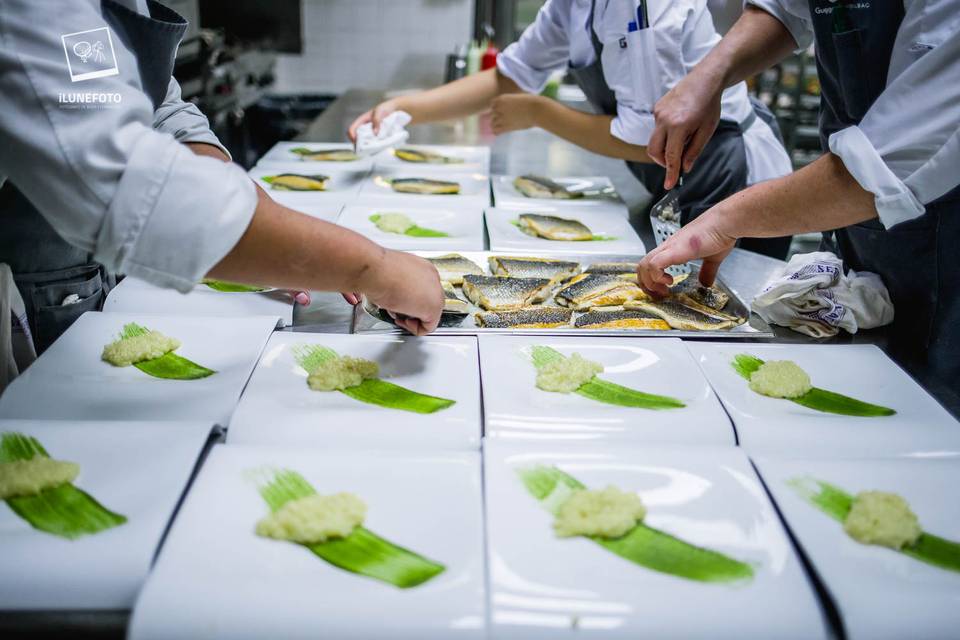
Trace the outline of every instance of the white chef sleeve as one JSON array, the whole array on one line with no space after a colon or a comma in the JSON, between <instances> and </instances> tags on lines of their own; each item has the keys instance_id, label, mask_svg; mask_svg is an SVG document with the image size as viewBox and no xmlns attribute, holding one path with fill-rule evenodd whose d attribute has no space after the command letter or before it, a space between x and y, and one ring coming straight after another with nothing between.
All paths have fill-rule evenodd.
<instances>
[{"instance_id":1,"label":"white chef sleeve","mask_svg":"<svg viewBox=\"0 0 960 640\"><path fill-rule=\"evenodd\" d=\"M112 38L117 74L72 83L61 35L107 27L97 0L4 0L0 5L0 174L16 185L65 240L88 252L112 271L139 277L158 285L187 291L229 252L250 224L257 202L255 187L239 167L192 153L168 134L153 130L154 108L140 87L136 59L115 34Z\"/></svg>"},{"instance_id":2,"label":"white chef sleeve","mask_svg":"<svg viewBox=\"0 0 960 640\"><path fill-rule=\"evenodd\" d=\"M923 55L893 79L867 112L860 124L832 134L829 141L830 150L842 159L847 169L864 189L873 193L880 220L887 228L922 215L926 204L943 195L960 184L960 54L960 33L955 26L952 35Z\"/></svg>"},{"instance_id":3,"label":"white chef sleeve","mask_svg":"<svg viewBox=\"0 0 960 640\"><path fill-rule=\"evenodd\" d=\"M179 83L171 77L164 101L155 111L153 125L154 129L163 132L170 133L179 142L203 143L212 145L220 149L227 157L232 159L230 153L222 144L210 128L208 119L194 104L183 100Z\"/></svg>"},{"instance_id":4,"label":"white chef sleeve","mask_svg":"<svg viewBox=\"0 0 960 640\"><path fill-rule=\"evenodd\" d=\"M744 5L752 5L768 13L779 20L788 30L797 44L796 51L806 50L814 40L813 27L809 12L810 12L809 0L745 0Z\"/></svg>"},{"instance_id":5,"label":"white chef sleeve","mask_svg":"<svg viewBox=\"0 0 960 640\"><path fill-rule=\"evenodd\" d=\"M527 27L517 42L511 43L497 58L497 66L500 73L514 81L520 88L529 93L539 94L544 88L553 72L565 68L570 58L570 45L568 31L568 23L570 16L570 5L573 0L548 0L540 9L533 24Z\"/></svg>"}]
</instances>

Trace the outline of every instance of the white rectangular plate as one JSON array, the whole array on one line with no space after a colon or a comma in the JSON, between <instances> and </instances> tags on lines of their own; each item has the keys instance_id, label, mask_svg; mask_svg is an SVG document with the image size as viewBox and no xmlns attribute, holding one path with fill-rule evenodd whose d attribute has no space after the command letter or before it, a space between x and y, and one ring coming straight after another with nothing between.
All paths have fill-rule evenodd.
<instances>
[{"instance_id":1,"label":"white rectangular plate","mask_svg":"<svg viewBox=\"0 0 960 640\"><path fill-rule=\"evenodd\" d=\"M489 186L489 174L478 172L460 172L436 169L425 165L422 166L399 167L389 170L376 170L364 181L360 191L360 201L364 204L387 203L406 206L446 208L465 206L485 208L490 204ZM460 183L460 192L456 194L415 194L395 192L388 181L395 178L421 178Z\"/></svg>"},{"instance_id":2,"label":"white rectangular plate","mask_svg":"<svg viewBox=\"0 0 960 640\"><path fill-rule=\"evenodd\" d=\"M402 160L396 156L393 149L389 149L374 156L374 171L387 170L415 171L422 168L441 171L489 173L490 155L490 147L476 146L430 145L409 145L405 144L400 147L429 152L462 160L460 163L443 164L425 163L414 163Z\"/></svg>"},{"instance_id":3,"label":"white rectangular plate","mask_svg":"<svg viewBox=\"0 0 960 640\"><path fill-rule=\"evenodd\" d=\"M613 237L615 240L575 241L555 241L529 235L520 230L514 223L524 211L496 208L486 208L485 218L490 240L490 251L521 251L568 255L603 254L627 255L640 257L646 253L644 244L627 219L609 211L591 207L579 208L570 207L559 211L537 213L578 220L585 225L596 235Z\"/></svg>"},{"instance_id":4,"label":"white rectangular plate","mask_svg":"<svg viewBox=\"0 0 960 640\"><path fill-rule=\"evenodd\" d=\"M259 292L221 292L199 283L189 294L182 294L175 290L158 287L136 278L128 277L110 292L104 305L104 312L135 313L166 315L200 316L238 318L260 315L278 316L284 325L291 325L293 321L293 299L289 292L274 290Z\"/></svg>"},{"instance_id":5,"label":"white rectangular plate","mask_svg":"<svg viewBox=\"0 0 960 640\"><path fill-rule=\"evenodd\" d=\"M588 336L570 337L526 337L479 335L486 430L487 437L540 441L579 440L602 440L643 444L662 443L694 445L735 445L734 430L718 400L680 340L669 338L601 338ZM537 345L551 347L569 357L573 352L605 366L601 379L648 393L674 397L686 403L686 408L663 410L631 408L600 403L578 395L542 391L535 386L536 370L530 359L530 349Z\"/></svg>"},{"instance_id":6,"label":"white rectangular plate","mask_svg":"<svg viewBox=\"0 0 960 640\"><path fill-rule=\"evenodd\" d=\"M478 453L415 454L408 457L370 452L356 453L308 451L216 446L187 499L134 611L130 636L136 640L182 638L200 639L325 638L348 639L486 637L482 509ZM368 506L365 526L385 539L445 565L445 571L420 586L403 589L335 568L300 545L258 537L253 533L257 521L269 512L246 472L264 466L298 471L322 494L345 491L357 494Z\"/></svg>"},{"instance_id":7,"label":"white rectangular plate","mask_svg":"<svg viewBox=\"0 0 960 640\"><path fill-rule=\"evenodd\" d=\"M292 149L303 147L315 150L338 149L353 150L353 145L349 143L341 143L286 141L276 143L258 162L258 165L267 166L277 164L285 164L298 163L308 170L315 169L320 170L369 172L373 166L373 159L368 157L352 161L340 162L306 160L301 156L291 151Z\"/></svg>"},{"instance_id":8,"label":"white rectangular plate","mask_svg":"<svg viewBox=\"0 0 960 640\"><path fill-rule=\"evenodd\" d=\"M839 523L805 501L786 482L794 478L808 477L835 485L853 495L865 490L879 490L898 494L906 499L925 531L955 541L960 540L960 502L948 496L960 476L960 458L953 456L937 459L789 460L771 457L756 457L758 469L785 519L839 608L848 638L889 639L955 637L960 623L960 574L929 565L884 547L860 544L848 536Z\"/></svg>"},{"instance_id":9,"label":"white rectangular plate","mask_svg":"<svg viewBox=\"0 0 960 640\"><path fill-rule=\"evenodd\" d=\"M480 389L476 340L472 337L441 337L413 338L280 332L271 338L242 398L228 434L229 443L352 448L382 447L389 449L477 449L480 441ZM420 414L363 403L339 392L312 391L307 385L307 373L296 362L290 350L297 344L319 344L331 348L341 355L375 360L380 366L380 378L419 393L455 400L456 404L432 414Z\"/></svg>"},{"instance_id":10,"label":"white rectangular plate","mask_svg":"<svg viewBox=\"0 0 960 640\"><path fill-rule=\"evenodd\" d=\"M588 445L544 446L533 449L487 440L484 451L492 636L499 639L572 638L815 638L825 636L821 614L812 591L777 516L743 452L735 448L677 449L641 449L600 447ZM751 581L730 584L698 582L660 573L632 563L581 537L557 538L552 530L553 517L526 491L516 471L534 465L555 465L594 490L613 485L625 491L637 491L648 510L644 523L686 541L752 564L755 574Z\"/></svg>"},{"instance_id":11,"label":"white rectangular plate","mask_svg":"<svg viewBox=\"0 0 960 640\"><path fill-rule=\"evenodd\" d=\"M831 457L928 452L960 451L960 425L927 393L877 347L870 345L797 345L710 343L692 342L687 345L732 418L741 444L751 452L794 455L801 452ZM896 410L896 415L870 418L837 415L806 408L788 400L771 398L755 393L730 365L734 357L742 352L766 360L792 360L808 373L814 386Z\"/></svg>"},{"instance_id":12,"label":"white rectangular plate","mask_svg":"<svg viewBox=\"0 0 960 640\"><path fill-rule=\"evenodd\" d=\"M87 312L33 364L11 384L0 398L0 417L80 420L201 420L226 426L263 347L280 319L262 316L232 319L229 323L218 317L188 317L122 313L101 313ZM182 344L174 353L217 372L205 378L194 380L171 380L152 377L134 367L115 367L100 359L104 346L115 340L125 324L135 322L179 340Z\"/></svg>"},{"instance_id":13,"label":"white rectangular plate","mask_svg":"<svg viewBox=\"0 0 960 640\"><path fill-rule=\"evenodd\" d=\"M332 169L327 166L316 166L312 163L294 162L281 164L257 165L247 173L271 198L285 206L295 209L309 208L320 213L337 210L344 204L354 201L359 194L361 186L368 175L367 171L355 171ZM274 189L271 184L262 179L274 175L289 173L305 175L324 175L329 177L326 189L322 191L291 191Z\"/></svg>"},{"instance_id":14,"label":"white rectangular plate","mask_svg":"<svg viewBox=\"0 0 960 640\"><path fill-rule=\"evenodd\" d=\"M618 215L624 218L629 216L628 209L616 191L610 179L604 176L596 177L550 177L554 181L572 191L586 192L590 194L581 198L566 200L528 197L519 192L513 184L517 175L496 175L491 178L493 187L494 203L497 208L534 212L561 212L570 208L593 208Z\"/></svg>"},{"instance_id":15,"label":"white rectangular plate","mask_svg":"<svg viewBox=\"0 0 960 640\"><path fill-rule=\"evenodd\" d=\"M433 248L454 251L484 250L484 226L482 209L468 206L452 206L448 208L421 208L405 206L400 203L379 205L352 205L345 208L339 222L340 225L355 231L386 247L401 250L412 250ZM369 219L373 214L400 213L407 216L421 227L450 234L448 237L414 237L403 234L388 233L381 230Z\"/></svg>"},{"instance_id":16,"label":"white rectangular plate","mask_svg":"<svg viewBox=\"0 0 960 640\"><path fill-rule=\"evenodd\" d=\"M78 463L81 471L74 484L108 509L129 519L122 525L71 540L33 529L4 503L0 505L0 608L12 610L130 609L149 570L156 549L210 432L211 424L183 422L105 422L0 420L0 432L17 432L36 437L52 458Z\"/></svg>"}]
</instances>

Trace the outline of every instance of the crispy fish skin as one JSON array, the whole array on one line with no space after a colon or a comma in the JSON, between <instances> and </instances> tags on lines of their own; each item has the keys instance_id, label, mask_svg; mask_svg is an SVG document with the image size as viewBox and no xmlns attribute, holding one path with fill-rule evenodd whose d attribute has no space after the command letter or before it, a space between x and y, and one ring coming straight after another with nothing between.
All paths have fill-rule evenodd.
<instances>
[{"instance_id":1,"label":"crispy fish skin","mask_svg":"<svg viewBox=\"0 0 960 640\"><path fill-rule=\"evenodd\" d=\"M604 262L590 264L585 270L586 273L592 273L610 275L636 275L638 267L638 263L634 262Z\"/></svg>"},{"instance_id":2,"label":"crispy fish skin","mask_svg":"<svg viewBox=\"0 0 960 640\"><path fill-rule=\"evenodd\" d=\"M495 311L515 310L529 305L545 296L549 292L550 280L545 278L517 278L494 276L465 275L463 282L463 292L470 301L486 310Z\"/></svg>"},{"instance_id":3,"label":"crispy fish skin","mask_svg":"<svg viewBox=\"0 0 960 640\"><path fill-rule=\"evenodd\" d=\"M329 177L324 175L317 174L313 175L306 175L290 173L283 173L272 176L265 177L264 180L269 183L273 190L298 191L325 191Z\"/></svg>"},{"instance_id":4,"label":"crispy fish skin","mask_svg":"<svg viewBox=\"0 0 960 640\"><path fill-rule=\"evenodd\" d=\"M443 313L461 314L466 315L469 310L467 303L457 296L456 292L452 284L447 281L442 281L442 285L445 297Z\"/></svg>"},{"instance_id":5,"label":"crispy fish skin","mask_svg":"<svg viewBox=\"0 0 960 640\"><path fill-rule=\"evenodd\" d=\"M645 311L624 309L623 307L610 307L606 308L595 308L577 318L574 323L575 328L594 329L604 328L617 329L636 329L659 330L669 330L670 326L661 318Z\"/></svg>"},{"instance_id":6,"label":"crispy fish skin","mask_svg":"<svg viewBox=\"0 0 960 640\"><path fill-rule=\"evenodd\" d=\"M299 156L302 160L309 161L344 162L350 162L358 160L360 156L348 149L313 149L306 147L300 147L289 150L293 153Z\"/></svg>"},{"instance_id":7,"label":"crispy fish skin","mask_svg":"<svg viewBox=\"0 0 960 640\"><path fill-rule=\"evenodd\" d=\"M474 315L477 326L485 328L554 328L569 325L573 310L557 307L532 306L510 311L495 311L481 312Z\"/></svg>"},{"instance_id":8,"label":"crispy fish skin","mask_svg":"<svg viewBox=\"0 0 960 640\"><path fill-rule=\"evenodd\" d=\"M519 277L534 277L549 278L552 286L580 274L580 265L576 262L530 257L492 256L488 260L491 273L498 276Z\"/></svg>"},{"instance_id":9,"label":"crispy fish skin","mask_svg":"<svg viewBox=\"0 0 960 640\"><path fill-rule=\"evenodd\" d=\"M671 292L676 295L685 295L697 303L707 307L716 311L722 311L729 301L729 295L722 291L716 287L707 287L703 285L696 279L686 279L682 283L676 284L670 287Z\"/></svg>"},{"instance_id":10,"label":"crispy fish skin","mask_svg":"<svg viewBox=\"0 0 960 640\"><path fill-rule=\"evenodd\" d=\"M460 193L460 184L456 182L421 178L397 178L390 181L392 189L397 192L403 193L437 195L448 195Z\"/></svg>"},{"instance_id":11,"label":"crispy fish skin","mask_svg":"<svg viewBox=\"0 0 960 640\"><path fill-rule=\"evenodd\" d=\"M549 240L562 241L587 241L593 239L593 234L591 230L578 220L539 214L526 213L519 215L519 221L520 229L526 233Z\"/></svg>"},{"instance_id":12,"label":"crispy fish skin","mask_svg":"<svg viewBox=\"0 0 960 640\"><path fill-rule=\"evenodd\" d=\"M477 264L457 253L454 253L436 257L431 257L425 258L437 268L441 279L455 285L463 283L463 278L465 274L483 275L483 270Z\"/></svg>"},{"instance_id":13,"label":"crispy fish skin","mask_svg":"<svg viewBox=\"0 0 960 640\"><path fill-rule=\"evenodd\" d=\"M555 199L577 199L583 197L583 194L579 192L573 192L554 181L548 178L535 175L528 174L516 177L513 183L515 188L526 197L534 198Z\"/></svg>"},{"instance_id":14,"label":"crispy fish skin","mask_svg":"<svg viewBox=\"0 0 960 640\"><path fill-rule=\"evenodd\" d=\"M669 324L672 328L680 330L699 331L726 329L736 326L737 322L731 320L710 315L687 306L675 299L669 298L662 300L637 300L626 303L624 307L629 310L638 310L645 311L660 317Z\"/></svg>"},{"instance_id":15,"label":"crispy fish skin","mask_svg":"<svg viewBox=\"0 0 960 640\"><path fill-rule=\"evenodd\" d=\"M647 297L637 285L627 282L615 275L609 275L585 273L577 276L555 294L554 298L558 304L578 310L585 310L592 307L621 305L628 301Z\"/></svg>"},{"instance_id":16,"label":"crispy fish skin","mask_svg":"<svg viewBox=\"0 0 960 640\"><path fill-rule=\"evenodd\" d=\"M734 322L736 324L742 324L747 319L723 312L702 304L686 293L682 293L671 297L684 305L702 313Z\"/></svg>"},{"instance_id":17,"label":"crispy fish skin","mask_svg":"<svg viewBox=\"0 0 960 640\"><path fill-rule=\"evenodd\" d=\"M406 162L415 163L438 164L460 164L464 162L462 158L452 157L426 151L410 148L398 148L393 152L397 158Z\"/></svg>"}]
</instances>

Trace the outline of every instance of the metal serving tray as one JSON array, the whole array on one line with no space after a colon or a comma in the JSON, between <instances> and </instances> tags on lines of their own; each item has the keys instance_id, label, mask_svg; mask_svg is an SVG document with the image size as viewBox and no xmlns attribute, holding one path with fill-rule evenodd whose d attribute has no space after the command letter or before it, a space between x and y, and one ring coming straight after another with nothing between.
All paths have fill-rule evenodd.
<instances>
[{"instance_id":1,"label":"metal serving tray","mask_svg":"<svg viewBox=\"0 0 960 640\"><path fill-rule=\"evenodd\" d=\"M560 335L581 334L591 336L624 336L743 339L772 338L774 335L769 325L758 316L750 313L750 309L737 292L718 279L716 286L731 297L725 312L749 318L747 322L728 330L702 331L632 329L595 329L564 327L538 329L518 328L482 328L475 324L474 313L481 310L468 301L470 311L465 317L461 315L449 316L445 314L440 326L435 333L439 335L522 334ZM584 268L591 264L603 262L636 262L639 256L615 255L552 255L548 253L475 251L450 252L438 251L413 251L414 254L426 257L436 257L451 253L457 253L472 261L489 273L488 258L495 255L528 256L550 258L580 262ZM406 333L392 322L388 315L365 300L355 307L351 323L351 333L371 334ZM698 267L694 265L690 278L698 277ZM555 306L551 297L546 306Z\"/></svg>"}]
</instances>

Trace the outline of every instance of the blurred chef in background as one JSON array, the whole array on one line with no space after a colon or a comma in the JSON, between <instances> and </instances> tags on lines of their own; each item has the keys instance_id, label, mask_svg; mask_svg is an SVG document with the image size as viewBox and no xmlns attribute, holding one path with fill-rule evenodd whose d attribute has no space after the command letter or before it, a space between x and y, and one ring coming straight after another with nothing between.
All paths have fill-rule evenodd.
<instances>
[{"instance_id":1,"label":"blurred chef in background","mask_svg":"<svg viewBox=\"0 0 960 640\"><path fill-rule=\"evenodd\" d=\"M657 100L680 81L720 40L704 0L598 0L547 0L533 24L498 57L497 67L429 91L390 99L357 118L347 133L355 141L358 127L372 121L375 131L384 117L398 110L411 114L413 124L462 117L491 108L495 134L537 126L592 152L626 160L631 171L651 193L654 202L664 196L664 169L651 160L646 149L654 129L654 106ZM689 222L724 198L751 184L785 175L793 170L774 118L766 107L748 97L745 83L739 82L723 91L719 127L690 141L703 154L695 167L688 167L679 194L682 212L681 223ZM567 68L599 115L585 113L539 95L554 72ZM747 241L743 247L783 258L788 251L790 238Z\"/></svg>"},{"instance_id":2,"label":"blurred chef in background","mask_svg":"<svg viewBox=\"0 0 960 640\"><path fill-rule=\"evenodd\" d=\"M108 274L121 273L187 293L203 276L290 289L361 292L400 317L399 324L420 335L436 328L444 301L436 269L422 258L384 249L355 233L286 208L273 201L233 163L196 107L181 100L179 86L170 73L187 22L171 9L147 0L5 0L0 6L0 179L0 263L8 264L26 305L29 322L41 351L85 311L100 308Z\"/></svg>"}]
</instances>

